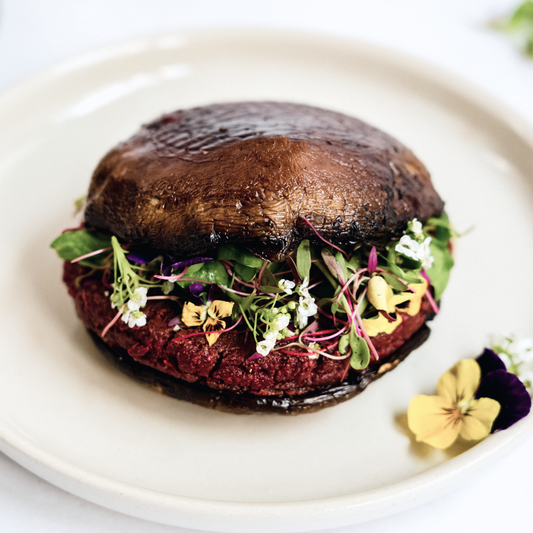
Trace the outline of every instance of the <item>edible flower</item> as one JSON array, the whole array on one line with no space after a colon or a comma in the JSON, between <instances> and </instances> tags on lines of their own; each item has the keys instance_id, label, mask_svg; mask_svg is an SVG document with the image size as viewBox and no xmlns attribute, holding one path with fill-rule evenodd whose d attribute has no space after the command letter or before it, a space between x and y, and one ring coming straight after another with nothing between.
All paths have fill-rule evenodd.
<instances>
[{"instance_id":1,"label":"edible flower","mask_svg":"<svg viewBox=\"0 0 533 533\"><path fill-rule=\"evenodd\" d=\"M491 349L485 348L484 352L476 359L481 369L481 382L475 397L481 396L494 399L499 402L501 406L501 410L493 425L492 432L496 431L506 429L527 415L530 411L532 402L531 397L526 388L526 385L513 373L507 371L504 363L500 357Z\"/></svg>"},{"instance_id":2,"label":"edible flower","mask_svg":"<svg viewBox=\"0 0 533 533\"><path fill-rule=\"evenodd\" d=\"M190 302L185 303L182 313L182 322L189 327L197 327L202 326L204 331L211 331L206 336L209 346L213 345L219 337L221 333L217 332L226 329L226 322L222 319L231 316L234 303L220 300L207 301L207 305L196 305Z\"/></svg>"},{"instance_id":3,"label":"edible flower","mask_svg":"<svg viewBox=\"0 0 533 533\"><path fill-rule=\"evenodd\" d=\"M147 288L143 287L138 287L128 301L127 306L130 311L137 311L141 308L145 306L147 302Z\"/></svg>"},{"instance_id":4,"label":"edible flower","mask_svg":"<svg viewBox=\"0 0 533 533\"><path fill-rule=\"evenodd\" d=\"M139 310L129 310L121 315L121 320L125 323L131 328L136 326L141 327L145 326L147 321L144 313Z\"/></svg>"},{"instance_id":5,"label":"edible flower","mask_svg":"<svg viewBox=\"0 0 533 533\"><path fill-rule=\"evenodd\" d=\"M295 282L289 280L283 279L281 279L278 283L278 287L286 293L286 294L291 295L293 291L291 290L295 288Z\"/></svg>"},{"instance_id":6,"label":"edible flower","mask_svg":"<svg viewBox=\"0 0 533 533\"><path fill-rule=\"evenodd\" d=\"M430 269L433 267L434 259L431 253L430 245L431 241L431 237L427 237L421 242L419 242L408 235L403 235L398 243L395 247L396 251L409 258L422 262L422 268L426 269Z\"/></svg>"},{"instance_id":7,"label":"edible flower","mask_svg":"<svg viewBox=\"0 0 533 533\"><path fill-rule=\"evenodd\" d=\"M408 425L410 429L416 436L417 441L426 443L439 449L445 449L452 445L459 435L468 440L480 440L486 438L490 433L492 426L500 411L500 404L492 398L475 396L481 381L481 368L477 361L470 358L459 362L439 378L437 386L437 396L418 395L413 398L408 409Z\"/></svg>"}]
</instances>

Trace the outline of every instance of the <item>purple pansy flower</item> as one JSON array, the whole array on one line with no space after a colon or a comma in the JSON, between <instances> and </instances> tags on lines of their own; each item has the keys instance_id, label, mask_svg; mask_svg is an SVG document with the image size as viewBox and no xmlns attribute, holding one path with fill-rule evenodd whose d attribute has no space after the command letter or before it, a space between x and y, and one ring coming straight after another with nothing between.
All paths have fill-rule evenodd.
<instances>
[{"instance_id":1,"label":"purple pansy flower","mask_svg":"<svg viewBox=\"0 0 533 533\"><path fill-rule=\"evenodd\" d=\"M476 359L481 369L482 374L480 384L475 396L477 398L491 398L499 402L501 406L501 410L492 427L492 432L504 429L506 429L524 417L530 412L531 406L531 398L527 390L524 385L517 376L506 371L505 365L495 352L486 348L482 354Z\"/></svg>"}]
</instances>

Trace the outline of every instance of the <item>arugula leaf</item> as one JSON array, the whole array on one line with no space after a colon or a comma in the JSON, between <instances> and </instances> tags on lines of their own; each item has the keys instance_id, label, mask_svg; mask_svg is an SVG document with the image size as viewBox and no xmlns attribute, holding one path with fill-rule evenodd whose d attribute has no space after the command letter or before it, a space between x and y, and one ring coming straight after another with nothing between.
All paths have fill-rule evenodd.
<instances>
[{"instance_id":1,"label":"arugula leaf","mask_svg":"<svg viewBox=\"0 0 533 533\"><path fill-rule=\"evenodd\" d=\"M443 244L438 241L432 241L430 245L431 252L434 258L434 266L430 269L426 269L426 273L430 279L435 292L434 296L437 301L440 299L447 285L452 267L454 266L454 260L446 244Z\"/></svg>"},{"instance_id":2,"label":"arugula leaf","mask_svg":"<svg viewBox=\"0 0 533 533\"><path fill-rule=\"evenodd\" d=\"M349 335L349 342L352 352L350 360L350 366L357 370L365 369L368 365L370 360L370 353L369 348L364 338L357 335L353 327Z\"/></svg>"},{"instance_id":3,"label":"arugula leaf","mask_svg":"<svg viewBox=\"0 0 533 533\"><path fill-rule=\"evenodd\" d=\"M50 245L57 253L60 258L67 261L71 261L79 257L98 250L111 247L111 237L88 229L82 229L65 232L55 239ZM79 262L81 265L91 267L103 267L108 254L104 253L85 259Z\"/></svg>"},{"instance_id":4,"label":"arugula leaf","mask_svg":"<svg viewBox=\"0 0 533 533\"><path fill-rule=\"evenodd\" d=\"M224 244L219 247L218 252L218 260L224 260L233 261L252 268L259 268L263 266L264 261L245 249L236 245L230 244Z\"/></svg>"},{"instance_id":5,"label":"arugula leaf","mask_svg":"<svg viewBox=\"0 0 533 533\"><path fill-rule=\"evenodd\" d=\"M309 280L309 275L311 267L311 256L310 245L309 240L305 239L301 241L301 242L297 250L296 257L296 262L297 270L302 279L307 277Z\"/></svg>"}]
</instances>

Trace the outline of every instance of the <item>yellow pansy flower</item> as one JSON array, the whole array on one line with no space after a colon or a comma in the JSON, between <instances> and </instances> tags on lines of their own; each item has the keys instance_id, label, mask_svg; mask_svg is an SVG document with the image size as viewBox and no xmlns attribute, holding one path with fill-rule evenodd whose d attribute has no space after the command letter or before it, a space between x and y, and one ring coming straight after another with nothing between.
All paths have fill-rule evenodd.
<instances>
[{"instance_id":1,"label":"yellow pansy flower","mask_svg":"<svg viewBox=\"0 0 533 533\"><path fill-rule=\"evenodd\" d=\"M452 445L459 435L468 440L481 440L487 437L491 430L493 423L500 411L500 403L490 398L473 399L479 386L481 375L479 364L473 359L467 359L459 362L448 371L442 375L437 384L437 396L418 395L413 398L409 406L407 414L409 428L416 436L417 441L426 443L436 448L445 449Z\"/></svg>"},{"instance_id":2,"label":"yellow pansy flower","mask_svg":"<svg viewBox=\"0 0 533 533\"><path fill-rule=\"evenodd\" d=\"M393 332L403 320L399 313L404 313L414 317L420 310L422 299L427 289L428 285L427 281L423 278L419 278L420 282L409 286L415 292L405 291L399 294L394 294L392 289L383 277L379 276L373 276L368 283L367 296L369 301L377 311L383 311L389 315L396 313L396 317L392 322L380 312L377 317L368 319L362 319L363 325L369 337L375 336L382 332L389 334ZM410 304L406 307L399 307L408 302Z\"/></svg>"},{"instance_id":3,"label":"yellow pansy flower","mask_svg":"<svg viewBox=\"0 0 533 533\"><path fill-rule=\"evenodd\" d=\"M209 346L213 345L219 337L221 333L218 331L226 329L226 322L222 319L231 316L234 303L220 300L215 300L205 305L198 305L188 302L184 305L182 313L182 322L189 327L196 327L203 326L203 331L214 331L206 335Z\"/></svg>"}]
</instances>

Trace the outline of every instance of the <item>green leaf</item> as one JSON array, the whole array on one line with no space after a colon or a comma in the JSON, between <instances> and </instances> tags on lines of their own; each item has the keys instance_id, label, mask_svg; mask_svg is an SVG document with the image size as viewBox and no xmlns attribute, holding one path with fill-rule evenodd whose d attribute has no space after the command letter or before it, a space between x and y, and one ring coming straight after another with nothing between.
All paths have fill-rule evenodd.
<instances>
[{"instance_id":1,"label":"green leaf","mask_svg":"<svg viewBox=\"0 0 533 533\"><path fill-rule=\"evenodd\" d=\"M348 274L347 264L344 256L340 252L336 252L335 257L336 260L342 268L344 282L345 284L349 277Z\"/></svg>"},{"instance_id":2,"label":"green leaf","mask_svg":"<svg viewBox=\"0 0 533 533\"><path fill-rule=\"evenodd\" d=\"M361 258L359 253L355 252L352 256L348 262L348 265L352 267L356 271L359 267L360 269L361 262Z\"/></svg>"},{"instance_id":3,"label":"green leaf","mask_svg":"<svg viewBox=\"0 0 533 533\"><path fill-rule=\"evenodd\" d=\"M365 340L361 337L357 335L354 329L351 329L349 337L349 342L352 352L350 360L350 366L356 370L360 370L365 368L368 366L370 359L370 353L369 348Z\"/></svg>"},{"instance_id":4,"label":"green leaf","mask_svg":"<svg viewBox=\"0 0 533 533\"><path fill-rule=\"evenodd\" d=\"M253 280L257 273L259 269L250 267L237 262L234 262L234 271L236 276L245 282L249 282Z\"/></svg>"},{"instance_id":5,"label":"green leaf","mask_svg":"<svg viewBox=\"0 0 533 533\"><path fill-rule=\"evenodd\" d=\"M342 285L346 282L345 275L345 270L346 268L344 263L344 268L331 253L327 248L323 248L321 253L324 262L326 266L330 272L335 278L339 280Z\"/></svg>"},{"instance_id":6,"label":"green leaf","mask_svg":"<svg viewBox=\"0 0 533 533\"><path fill-rule=\"evenodd\" d=\"M407 285L399 280L394 276L388 273L384 272L382 272L379 276L383 277L392 288L398 291L404 291L407 289Z\"/></svg>"},{"instance_id":7,"label":"green leaf","mask_svg":"<svg viewBox=\"0 0 533 533\"><path fill-rule=\"evenodd\" d=\"M249 251L244 248L231 244L224 244L219 247L218 252L218 260L224 260L233 261L252 268L259 268L263 266L264 261L254 255Z\"/></svg>"},{"instance_id":8,"label":"green leaf","mask_svg":"<svg viewBox=\"0 0 533 533\"><path fill-rule=\"evenodd\" d=\"M349 334L344 334L346 335L341 336L339 340L338 349L339 353L343 355L346 354L349 344L349 338L350 338Z\"/></svg>"},{"instance_id":9,"label":"green leaf","mask_svg":"<svg viewBox=\"0 0 533 533\"><path fill-rule=\"evenodd\" d=\"M286 292L278 287L264 285L260 287L260 291L263 293L267 293L280 294Z\"/></svg>"},{"instance_id":10,"label":"green leaf","mask_svg":"<svg viewBox=\"0 0 533 533\"><path fill-rule=\"evenodd\" d=\"M225 286L228 286L229 282L229 276L223 264L219 261L210 261L202 264L202 268L196 271L192 277L196 279L203 280L209 283ZM178 281L176 283L183 288L187 288L194 282L190 281Z\"/></svg>"},{"instance_id":11,"label":"green leaf","mask_svg":"<svg viewBox=\"0 0 533 533\"><path fill-rule=\"evenodd\" d=\"M310 245L309 240L305 239L301 241L301 242L297 250L296 259L296 264L298 272L302 279L307 277L309 280L309 275L311 267L311 256Z\"/></svg>"},{"instance_id":12,"label":"green leaf","mask_svg":"<svg viewBox=\"0 0 533 533\"><path fill-rule=\"evenodd\" d=\"M198 271L202 269L205 263L199 263L192 265L187 268L186 276L189 277L193 277L192 275Z\"/></svg>"},{"instance_id":13,"label":"green leaf","mask_svg":"<svg viewBox=\"0 0 533 533\"><path fill-rule=\"evenodd\" d=\"M440 299L447 285L452 267L454 266L454 261L447 246L432 240L430 247L434 260L434 266L430 269L426 269L426 273L430 279L435 292L434 296L437 301Z\"/></svg>"},{"instance_id":14,"label":"green leaf","mask_svg":"<svg viewBox=\"0 0 533 533\"><path fill-rule=\"evenodd\" d=\"M272 274L268 268L265 268L261 277L260 283L263 285L275 287L278 287L278 283L276 279L273 274Z\"/></svg>"},{"instance_id":15,"label":"green leaf","mask_svg":"<svg viewBox=\"0 0 533 533\"><path fill-rule=\"evenodd\" d=\"M533 1L529 0L522 3L516 10L511 17L509 21L509 26L517 26L525 24L529 25L529 24L533 25Z\"/></svg>"},{"instance_id":16,"label":"green leaf","mask_svg":"<svg viewBox=\"0 0 533 533\"><path fill-rule=\"evenodd\" d=\"M98 250L111 247L111 237L88 229L82 229L65 232L55 239L50 246L55 249L60 258L67 261L71 261L79 257ZM102 267L108 254L104 253L80 261L80 265L92 267Z\"/></svg>"}]
</instances>

